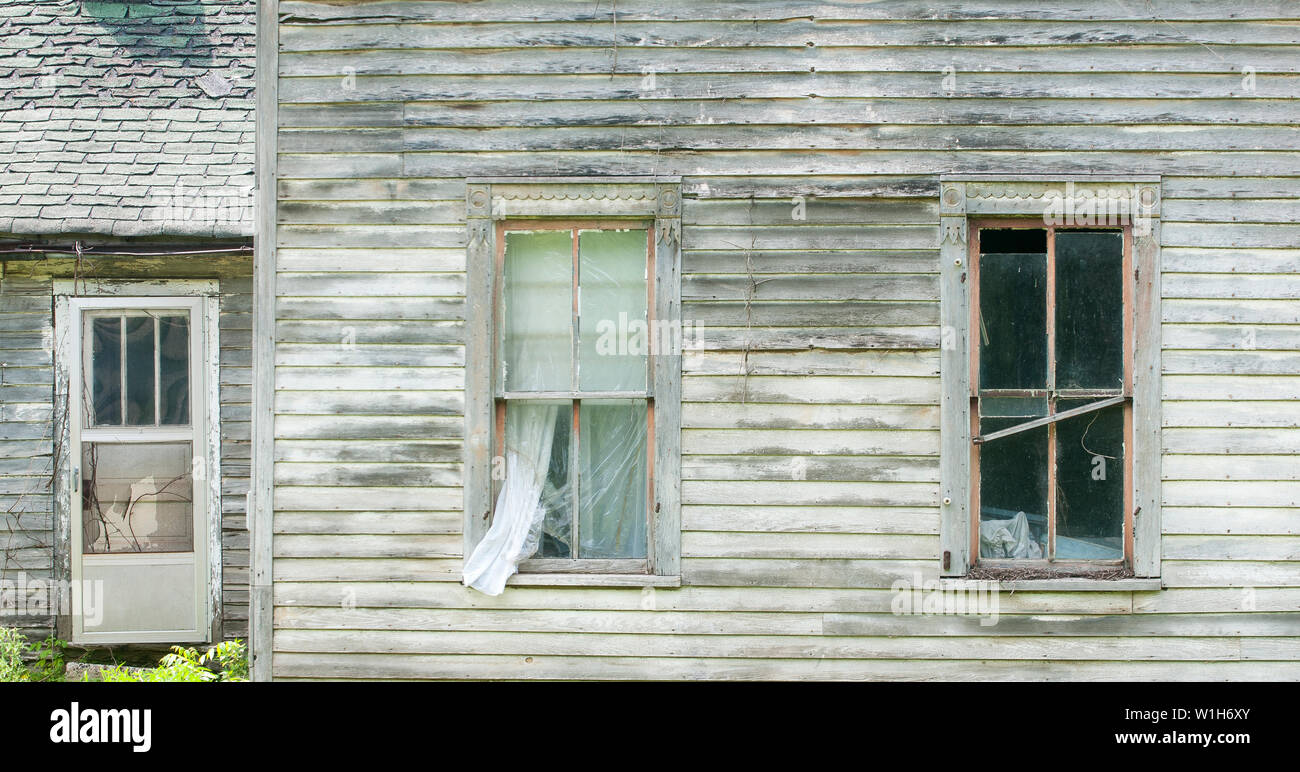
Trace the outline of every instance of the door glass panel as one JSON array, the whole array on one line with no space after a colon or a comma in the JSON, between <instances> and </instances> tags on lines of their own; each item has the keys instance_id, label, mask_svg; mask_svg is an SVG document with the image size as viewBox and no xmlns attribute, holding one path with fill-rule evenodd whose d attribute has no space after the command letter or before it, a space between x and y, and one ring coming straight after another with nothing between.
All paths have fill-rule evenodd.
<instances>
[{"instance_id":1,"label":"door glass panel","mask_svg":"<svg viewBox=\"0 0 1300 772\"><path fill-rule=\"evenodd\" d=\"M82 444L82 525L84 553L193 552L193 502L192 451L190 443L120 443L86 442Z\"/></svg>"},{"instance_id":2,"label":"door glass panel","mask_svg":"<svg viewBox=\"0 0 1300 772\"><path fill-rule=\"evenodd\" d=\"M126 316L125 321L126 349L126 425L155 425L155 320L149 316Z\"/></svg>"},{"instance_id":3,"label":"door glass panel","mask_svg":"<svg viewBox=\"0 0 1300 772\"><path fill-rule=\"evenodd\" d=\"M1124 486L1124 409L1122 404L1109 408L1057 422L1057 466L1056 559L1119 560L1123 558ZM1090 400L1059 400L1058 405L1061 412L1085 405Z\"/></svg>"},{"instance_id":4,"label":"door glass panel","mask_svg":"<svg viewBox=\"0 0 1300 772\"><path fill-rule=\"evenodd\" d=\"M580 497L579 524L581 558L643 558L647 556L646 535L648 498L647 453L647 403L643 400L584 400L580 405L579 460Z\"/></svg>"},{"instance_id":5,"label":"door glass panel","mask_svg":"<svg viewBox=\"0 0 1300 772\"><path fill-rule=\"evenodd\" d=\"M91 352L91 369L89 389L92 408L90 419L91 425L120 425L122 421L121 338L122 318L115 317L95 317L90 319Z\"/></svg>"},{"instance_id":6,"label":"door glass panel","mask_svg":"<svg viewBox=\"0 0 1300 772\"><path fill-rule=\"evenodd\" d=\"M980 557L999 559L1044 559L1046 555L1048 508L1047 474L1048 430L1045 426L993 440L979 446L980 504ZM1025 418L981 418L981 435L1024 423Z\"/></svg>"},{"instance_id":7,"label":"door glass panel","mask_svg":"<svg viewBox=\"0 0 1300 772\"><path fill-rule=\"evenodd\" d=\"M1058 389L1092 388L1101 389L1120 389L1123 376L1123 238L1119 231L1096 232L1063 230L1056 233L1056 378Z\"/></svg>"},{"instance_id":8,"label":"door glass panel","mask_svg":"<svg viewBox=\"0 0 1300 772\"><path fill-rule=\"evenodd\" d=\"M643 230L613 231L581 231L579 239L580 356L579 369L580 387L585 390L644 390L646 385L649 337L647 310L647 232Z\"/></svg>"},{"instance_id":9,"label":"door glass panel","mask_svg":"<svg viewBox=\"0 0 1300 772\"><path fill-rule=\"evenodd\" d=\"M189 412L189 361L190 337L188 317L179 315L166 315L158 318L159 332L159 370L160 380L159 393L161 400L159 408L159 423L163 425L186 425L190 423Z\"/></svg>"},{"instance_id":10,"label":"door glass panel","mask_svg":"<svg viewBox=\"0 0 1300 772\"><path fill-rule=\"evenodd\" d=\"M506 232L504 263L504 380L506 391L567 391L572 388L573 248L571 231Z\"/></svg>"}]
</instances>

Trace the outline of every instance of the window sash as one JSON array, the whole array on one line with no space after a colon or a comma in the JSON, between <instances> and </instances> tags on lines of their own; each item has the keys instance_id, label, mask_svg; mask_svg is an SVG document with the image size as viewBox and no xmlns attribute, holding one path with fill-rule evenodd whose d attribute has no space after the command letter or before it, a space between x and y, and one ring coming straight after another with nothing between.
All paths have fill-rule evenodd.
<instances>
[{"instance_id":1,"label":"window sash","mask_svg":"<svg viewBox=\"0 0 1300 772\"><path fill-rule=\"evenodd\" d=\"M981 237L983 229L1021 229L1046 230L1046 330L1047 381L1044 389L981 389L980 384L980 335L970 334L970 510L969 524L971 565L1031 567L1038 564L1064 568L1115 564L1132 565L1134 560L1134 468L1133 419L1134 287L1129 278L1133 273L1133 234L1131 225L1102 229L1122 232L1121 286L1122 290L1122 373L1120 389L1058 389L1056 383L1056 234L1061 231L1098 229L1044 225L1041 220L971 218L967 222L971 291L969 330L981 329L980 271L982 258ZM1055 557L1057 534L1057 423L1064 419L1115 406L1123 404L1124 492L1122 537L1123 551L1121 560L1078 560L1058 561ZM1043 426L1047 427L1047 554L1043 560L981 558L980 553L981 494L980 451L984 443ZM981 436L982 400L992 397L1045 397L1047 415ZM1094 397L1098 402L1057 413L1058 401Z\"/></svg>"},{"instance_id":2,"label":"window sash","mask_svg":"<svg viewBox=\"0 0 1300 772\"><path fill-rule=\"evenodd\" d=\"M655 481L655 413L653 399L640 398L646 403L646 437L644 453L640 459L646 470L645 509L646 558L590 558L582 555L581 498L584 483L580 474L581 468L580 458L582 436L581 405L582 401L597 401L602 398L583 397L571 400L563 399L540 399L532 395L517 399L529 402L554 402L571 407L569 484L570 550L572 558L533 558L520 563L520 571L554 572L559 571L585 571L588 564L610 564L600 572L633 573L648 573L654 521L653 496ZM509 398L497 401L494 427L496 448L506 448L506 420ZM493 480L492 501L496 501L503 480Z\"/></svg>"},{"instance_id":3,"label":"window sash","mask_svg":"<svg viewBox=\"0 0 1300 772\"><path fill-rule=\"evenodd\" d=\"M625 390L584 389L581 385L580 312L581 307L580 240L582 233L600 230L637 230L645 232L646 336L654 335L656 318L655 297L655 229L653 221L639 220L518 220L497 222L496 229L493 293L494 344L495 360L492 372L495 399L494 422L495 448L505 450L507 403L513 400L554 401L572 406L570 480L571 558L530 558L519 563L519 571L527 573L650 573L654 542L654 510L655 406L654 402L655 350L647 341L644 388ZM572 249L569 390L506 389L505 322L506 252L508 232L569 231ZM595 400L640 400L646 402L646 448L642 462L646 468L645 515L645 558L588 558L581 555L581 489L579 454L581 446L581 402ZM502 480L492 481L491 500L495 506Z\"/></svg>"},{"instance_id":4,"label":"window sash","mask_svg":"<svg viewBox=\"0 0 1300 772\"><path fill-rule=\"evenodd\" d=\"M195 321L192 310L184 307L128 308L93 308L84 310L79 328L82 355L81 382L77 386L83 393L83 428L87 430L131 434L135 429L178 430L181 435L187 433L193 419L193 407L189 393L195 363L190 361ZM151 337L151 420L131 424L128 414L130 366L128 352L127 324L130 319L148 319L152 321ZM185 421L163 422L164 391L162 338L164 318L183 318L186 326L184 349L186 357L185 388ZM102 421L95 411L93 382L97 359L94 350L95 322L118 321L118 351L112 356L118 369L117 404L118 420L114 422Z\"/></svg>"},{"instance_id":5,"label":"window sash","mask_svg":"<svg viewBox=\"0 0 1300 772\"><path fill-rule=\"evenodd\" d=\"M493 387L495 399L522 398L538 399L561 398L633 398L652 399L654 394L655 350L649 341L656 331L655 284L656 271L655 228L653 221L638 219L586 220L503 220L496 224L493 297L494 343ZM583 232L603 230L643 230L646 235L645 267L647 346L644 388L625 390L584 389L581 384L580 315L581 279L579 266L580 258L580 237ZM571 290L569 390L553 390L507 389L506 320L506 250L508 232L569 231L572 253Z\"/></svg>"}]
</instances>

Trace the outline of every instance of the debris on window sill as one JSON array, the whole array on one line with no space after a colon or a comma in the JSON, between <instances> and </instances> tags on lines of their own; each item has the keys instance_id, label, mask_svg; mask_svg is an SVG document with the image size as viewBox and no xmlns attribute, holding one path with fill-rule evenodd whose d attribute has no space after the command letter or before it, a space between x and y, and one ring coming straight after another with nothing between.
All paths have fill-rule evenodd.
<instances>
[{"instance_id":1,"label":"debris on window sill","mask_svg":"<svg viewBox=\"0 0 1300 772\"><path fill-rule=\"evenodd\" d=\"M1023 567L1003 566L990 567L978 565L973 566L964 578L970 580L1013 581L1074 578L1110 581L1135 577L1133 570L1125 566L1099 567L1095 569L1080 569L1076 567L1065 567L1057 568L1037 566L1027 566Z\"/></svg>"},{"instance_id":2,"label":"debris on window sill","mask_svg":"<svg viewBox=\"0 0 1300 772\"><path fill-rule=\"evenodd\" d=\"M975 566L965 577L945 579L945 583L958 584L974 581L996 581L1002 591L1107 591L1114 592L1157 591L1163 588L1160 578L1136 577L1130 568L1119 566L1094 569L1081 569L1077 566L1056 568L1037 566L1014 567L1006 566Z\"/></svg>"}]
</instances>

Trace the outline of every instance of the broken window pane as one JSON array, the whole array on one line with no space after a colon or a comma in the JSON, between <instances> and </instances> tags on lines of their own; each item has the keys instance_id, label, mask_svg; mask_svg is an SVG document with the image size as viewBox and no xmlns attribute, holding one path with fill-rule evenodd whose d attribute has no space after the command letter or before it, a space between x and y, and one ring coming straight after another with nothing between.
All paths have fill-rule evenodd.
<instances>
[{"instance_id":1,"label":"broken window pane","mask_svg":"<svg viewBox=\"0 0 1300 772\"><path fill-rule=\"evenodd\" d=\"M647 233L643 230L597 230L581 232L579 238L580 357L579 368L580 387L585 390L645 390L649 340L647 324Z\"/></svg>"},{"instance_id":2,"label":"broken window pane","mask_svg":"<svg viewBox=\"0 0 1300 772\"><path fill-rule=\"evenodd\" d=\"M566 231L507 232L505 248L504 307L504 380L506 389L512 391L567 391L571 389L573 299L572 294L573 268L572 233Z\"/></svg>"},{"instance_id":3,"label":"broken window pane","mask_svg":"<svg viewBox=\"0 0 1300 772\"><path fill-rule=\"evenodd\" d=\"M1056 273L1056 387L1064 389L1093 388L1117 389L1122 386L1123 368L1123 238L1119 231L1061 231L1056 232L1055 247Z\"/></svg>"},{"instance_id":4,"label":"broken window pane","mask_svg":"<svg viewBox=\"0 0 1300 772\"><path fill-rule=\"evenodd\" d=\"M95 317L91 320L92 355L90 392L93 411L91 421L92 425L118 425L122 423L121 339L122 319L118 317Z\"/></svg>"},{"instance_id":5,"label":"broken window pane","mask_svg":"<svg viewBox=\"0 0 1300 772\"><path fill-rule=\"evenodd\" d=\"M647 403L643 400L585 400L580 405L579 457L580 496L579 521L580 547L579 556L583 558L645 558L647 554L646 534L648 497L647 442Z\"/></svg>"},{"instance_id":6,"label":"broken window pane","mask_svg":"<svg viewBox=\"0 0 1300 772\"><path fill-rule=\"evenodd\" d=\"M146 316L127 316L125 320L126 350L125 354L126 372L126 425L155 425L155 337L154 318Z\"/></svg>"},{"instance_id":7,"label":"broken window pane","mask_svg":"<svg viewBox=\"0 0 1300 772\"><path fill-rule=\"evenodd\" d=\"M1115 406L1056 423L1057 445L1057 497L1055 558L1059 559L1118 560L1123 559L1124 485L1124 406ZM1089 400L1060 400L1057 408L1061 412L1088 404Z\"/></svg>"},{"instance_id":8,"label":"broken window pane","mask_svg":"<svg viewBox=\"0 0 1300 772\"><path fill-rule=\"evenodd\" d=\"M159 423L163 425L184 425L189 423L189 352L190 342L188 318L184 316L162 316L158 318L159 332L159 366L160 384L159 391L161 402L159 409Z\"/></svg>"},{"instance_id":9,"label":"broken window pane","mask_svg":"<svg viewBox=\"0 0 1300 772\"><path fill-rule=\"evenodd\" d=\"M1044 559L1046 554L1048 506L1047 487L1048 429L1041 427L990 441L979 446L980 503L980 558ZM1024 418L983 418L980 422L980 433L985 434L1024 423Z\"/></svg>"},{"instance_id":10,"label":"broken window pane","mask_svg":"<svg viewBox=\"0 0 1300 772\"><path fill-rule=\"evenodd\" d=\"M87 442L82 447L82 524L84 552L89 553L153 552L193 552L193 501L192 450L189 443L124 444Z\"/></svg>"},{"instance_id":11,"label":"broken window pane","mask_svg":"<svg viewBox=\"0 0 1300 772\"><path fill-rule=\"evenodd\" d=\"M1045 388L1047 376L1046 315L1046 252L992 253L987 251L990 238L997 245L997 239L988 235L1002 232L982 230L979 276L979 309L977 334L979 341L979 386L980 390ZM1040 231L1024 231L1034 235Z\"/></svg>"}]
</instances>

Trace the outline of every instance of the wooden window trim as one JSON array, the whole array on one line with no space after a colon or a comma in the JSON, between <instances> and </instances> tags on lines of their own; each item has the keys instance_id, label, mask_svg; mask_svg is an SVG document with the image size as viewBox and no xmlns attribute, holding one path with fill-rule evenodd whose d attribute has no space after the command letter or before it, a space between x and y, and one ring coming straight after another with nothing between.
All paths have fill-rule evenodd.
<instances>
[{"instance_id":1,"label":"wooden window trim","mask_svg":"<svg viewBox=\"0 0 1300 772\"><path fill-rule=\"evenodd\" d=\"M555 178L469 178L466 189L467 235L465 510L463 524L464 554L467 558L487 530L493 504L492 460L502 445L504 400L513 397L593 398L599 396L647 399L650 444L647 479L652 491L646 561L533 559L520 565L527 573L512 577L511 584L527 584L540 575L568 576L571 581L596 585L608 584L608 577L677 577L680 573L680 426L681 352L659 352L650 357L646 392L505 393L498 378L500 323L497 304L506 230L648 228L652 263L649 279L648 318L681 323L680 274L680 177Z\"/></svg>"},{"instance_id":2,"label":"wooden window trim","mask_svg":"<svg viewBox=\"0 0 1300 772\"><path fill-rule=\"evenodd\" d=\"M1132 302L1124 321L1132 326L1129 377L1124 386L1132 398L1126 439L1133 465L1126 513L1132 520L1132 570L1137 578L1159 578L1161 559L1160 467L1161 463L1160 428L1160 176L1148 175L943 175L940 182L941 452L940 546L939 573L945 577L965 577L974 565L971 534L973 512L971 494L977 469L973 464L970 343L972 298L970 229L984 222L1020 222L1036 217L1042 222L1045 196L1063 194L1073 207L1071 188L1128 187L1139 204L1142 228L1132 227L1127 245L1131 261L1125 283L1132 288ZM1119 583L1083 577L1071 580L1119 587Z\"/></svg>"}]
</instances>

